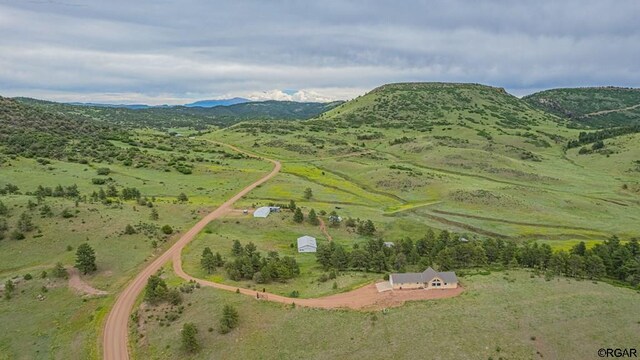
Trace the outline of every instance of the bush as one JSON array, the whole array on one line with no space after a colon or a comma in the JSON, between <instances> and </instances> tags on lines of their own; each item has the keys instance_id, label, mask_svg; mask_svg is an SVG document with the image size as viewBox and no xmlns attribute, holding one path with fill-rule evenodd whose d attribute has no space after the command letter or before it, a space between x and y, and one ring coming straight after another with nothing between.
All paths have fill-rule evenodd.
<instances>
[{"instance_id":1,"label":"bush","mask_svg":"<svg viewBox=\"0 0 640 360\"><path fill-rule=\"evenodd\" d=\"M23 278L25 279L23 280L31 280L33 278L31 274L27 273L28 274L25 274Z\"/></svg>"},{"instance_id":2,"label":"bush","mask_svg":"<svg viewBox=\"0 0 640 360\"><path fill-rule=\"evenodd\" d=\"M173 230L171 226L169 225L164 225L161 229L161 231L165 234L169 235L173 233Z\"/></svg>"},{"instance_id":3,"label":"bush","mask_svg":"<svg viewBox=\"0 0 640 360\"><path fill-rule=\"evenodd\" d=\"M125 233L127 235L131 235L136 233L136 231L129 223L125 228L124 234Z\"/></svg>"},{"instance_id":4,"label":"bush","mask_svg":"<svg viewBox=\"0 0 640 360\"><path fill-rule=\"evenodd\" d=\"M289 297L294 298L298 298L299 296L299 292L297 290L293 290L289 295Z\"/></svg>"},{"instance_id":5,"label":"bush","mask_svg":"<svg viewBox=\"0 0 640 360\"><path fill-rule=\"evenodd\" d=\"M10 234L11 239L16 240L21 240L25 239L25 235L21 232L17 230L15 230Z\"/></svg>"},{"instance_id":6,"label":"bush","mask_svg":"<svg viewBox=\"0 0 640 360\"><path fill-rule=\"evenodd\" d=\"M102 178L94 178L90 181L92 181L92 184L97 185L104 185L107 181L106 179Z\"/></svg>"},{"instance_id":7,"label":"bush","mask_svg":"<svg viewBox=\"0 0 640 360\"><path fill-rule=\"evenodd\" d=\"M108 168L98 168L96 171L98 175L102 175L105 176L110 174L110 169Z\"/></svg>"}]
</instances>

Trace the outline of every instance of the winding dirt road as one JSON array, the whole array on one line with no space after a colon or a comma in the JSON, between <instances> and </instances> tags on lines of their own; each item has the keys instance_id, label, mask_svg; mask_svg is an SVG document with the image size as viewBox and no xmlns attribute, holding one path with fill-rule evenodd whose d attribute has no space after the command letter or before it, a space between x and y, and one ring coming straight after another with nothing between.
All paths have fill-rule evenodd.
<instances>
[{"instance_id":1,"label":"winding dirt road","mask_svg":"<svg viewBox=\"0 0 640 360\"><path fill-rule=\"evenodd\" d=\"M402 305L407 301L455 297L465 290L461 287L454 289L436 290L390 291L379 293L374 283L348 292L317 298L292 298L223 284L192 277L182 269L181 253L183 248L210 222L232 211L232 206L235 202L255 188L275 176L282 169L279 161L260 157L274 164L273 170L268 174L245 188L201 220L188 231L173 245L138 274L135 278L119 296L106 321L103 334L103 358L109 360L129 360L128 347L128 321L137 297L143 290L149 277L155 273L169 260L173 260L173 267L175 274L186 280L192 280L204 286L235 292L254 297L259 300L263 300L309 307L329 309L343 308L356 309L378 309ZM257 156L227 144L217 143L252 157ZM321 229L330 241L330 236L326 231L326 226L321 221Z\"/></svg>"},{"instance_id":2,"label":"winding dirt road","mask_svg":"<svg viewBox=\"0 0 640 360\"><path fill-rule=\"evenodd\" d=\"M128 348L128 321L136 299L143 290L149 277L158 271L170 258L180 257L181 250L211 221L220 217L230 211L234 203L258 186L275 176L281 170L281 165L278 161L264 158L275 165L271 172L245 188L206 216L196 224L165 252L155 259L135 277L118 297L107 318L103 331L103 359L112 360L124 360L129 359ZM256 157L254 155L227 144L217 143L252 157Z\"/></svg>"}]
</instances>

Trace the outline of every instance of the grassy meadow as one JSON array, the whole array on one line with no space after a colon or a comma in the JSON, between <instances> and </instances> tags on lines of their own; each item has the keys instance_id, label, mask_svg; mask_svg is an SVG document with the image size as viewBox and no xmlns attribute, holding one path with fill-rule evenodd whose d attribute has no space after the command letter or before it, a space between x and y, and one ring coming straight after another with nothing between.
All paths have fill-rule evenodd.
<instances>
[{"instance_id":1,"label":"grassy meadow","mask_svg":"<svg viewBox=\"0 0 640 360\"><path fill-rule=\"evenodd\" d=\"M462 281L467 290L457 298L417 302L383 312L333 311L298 308L267 302L259 302L250 297L208 288L197 289L185 296L186 305L183 314L175 321L161 327L156 319L158 310L140 310L140 326L136 331L135 359L207 359L220 356L230 359L293 359L297 358L320 359L330 358L353 359L423 358L440 359L587 359L596 358L598 348L614 345L618 347L638 347L637 335L640 330L638 292L605 284L559 278L547 281L526 271L518 270L463 277ZM181 349L179 332L184 322L196 323L201 349L196 355L189 355ZM218 334L217 327L224 304L233 304L240 313L240 326L227 335Z\"/></svg>"}]
</instances>

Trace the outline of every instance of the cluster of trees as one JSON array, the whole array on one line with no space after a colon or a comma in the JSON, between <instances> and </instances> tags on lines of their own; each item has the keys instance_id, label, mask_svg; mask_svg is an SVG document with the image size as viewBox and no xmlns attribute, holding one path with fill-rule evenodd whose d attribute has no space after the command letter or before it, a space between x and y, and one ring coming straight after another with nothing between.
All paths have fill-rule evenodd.
<instances>
[{"instance_id":1,"label":"cluster of trees","mask_svg":"<svg viewBox=\"0 0 640 360\"><path fill-rule=\"evenodd\" d=\"M426 267L435 265L442 270L447 270L478 267L494 265L531 268L546 271L551 275L563 275L572 277L596 279L606 277L622 281L633 286L640 286L640 245L638 239L633 239L624 245L615 236L587 250L584 242L579 243L569 252L563 251L553 252L549 245L530 242L519 244L514 241L490 238L482 240L467 240L444 230L437 235L430 229L425 236L415 242L409 238L403 239L391 246L385 246L383 239L371 239L362 245L355 244L351 250L335 243L319 244L316 255L318 263L326 270L354 270L379 272L394 271L404 271L409 267L422 269Z\"/></svg>"},{"instance_id":2,"label":"cluster of trees","mask_svg":"<svg viewBox=\"0 0 640 360\"><path fill-rule=\"evenodd\" d=\"M77 185L75 184L69 186L63 187L62 185L58 185L54 188L48 187L44 187L41 185L32 193L40 200L46 197L61 197L75 199L79 197L80 195Z\"/></svg>"},{"instance_id":3,"label":"cluster of trees","mask_svg":"<svg viewBox=\"0 0 640 360\"><path fill-rule=\"evenodd\" d=\"M264 257L258 252L255 244L250 242L243 247L239 241L235 239L232 250L233 261L226 261L224 267L229 277L233 280L249 279L259 283L268 283L272 281L279 281L283 282L299 275L300 273L299 265L294 258L287 256L282 257L275 251L271 251Z\"/></svg>"},{"instance_id":4,"label":"cluster of trees","mask_svg":"<svg viewBox=\"0 0 640 360\"><path fill-rule=\"evenodd\" d=\"M169 289L165 281L161 278L159 274L150 275L145 288L144 300L153 305L155 305L165 301L173 305L178 305L183 302L182 296L179 290L174 288Z\"/></svg>"},{"instance_id":5,"label":"cluster of trees","mask_svg":"<svg viewBox=\"0 0 640 360\"><path fill-rule=\"evenodd\" d=\"M216 270L216 268L224 266L225 261L224 260L219 252L213 253L210 247L205 247L202 253L201 260L201 267L209 274Z\"/></svg>"},{"instance_id":6,"label":"cluster of trees","mask_svg":"<svg viewBox=\"0 0 640 360\"><path fill-rule=\"evenodd\" d=\"M602 140L619 136L627 134L636 133L640 132L640 125L635 125L633 126L617 127L605 129L593 132L580 132L578 138L579 139L570 140L565 147L570 148L574 148L579 147L586 144L595 143L601 143L602 145Z\"/></svg>"}]
</instances>

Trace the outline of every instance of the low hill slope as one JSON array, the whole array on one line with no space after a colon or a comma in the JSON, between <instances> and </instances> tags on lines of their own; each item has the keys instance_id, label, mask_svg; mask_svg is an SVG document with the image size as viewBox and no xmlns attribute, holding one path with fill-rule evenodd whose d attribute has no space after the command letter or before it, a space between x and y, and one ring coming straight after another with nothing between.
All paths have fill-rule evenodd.
<instances>
[{"instance_id":1,"label":"low hill slope","mask_svg":"<svg viewBox=\"0 0 640 360\"><path fill-rule=\"evenodd\" d=\"M133 109L134 108L78 105L74 105L24 98L16 98L21 102L29 105L41 107L50 111L59 112L81 118L102 120L114 124L130 127L147 127L165 129L179 127L189 127L201 130L211 126L225 127L246 120L270 120L274 119L285 120L301 120L311 118L338 105L343 102L325 103L282 101L248 102L226 106L206 107L168 106Z\"/></svg>"},{"instance_id":2,"label":"low hill slope","mask_svg":"<svg viewBox=\"0 0 640 360\"><path fill-rule=\"evenodd\" d=\"M612 87L595 87L591 88L573 88L548 90L532 94L522 99L531 106L571 120L575 123L584 126L600 128L635 125L640 124L640 89Z\"/></svg>"},{"instance_id":3,"label":"low hill slope","mask_svg":"<svg viewBox=\"0 0 640 360\"><path fill-rule=\"evenodd\" d=\"M463 126L484 125L493 125L506 129L528 129L532 126L555 121L554 117L532 108L526 103L507 93L504 89L475 84L435 83L398 83L381 86L364 95L322 114L321 118L346 122L352 125L366 125L385 128L404 127L427 132L436 125L459 125Z\"/></svg>"}]
</instances>

